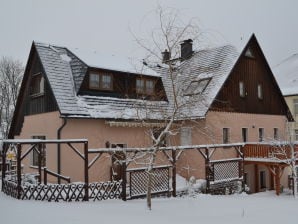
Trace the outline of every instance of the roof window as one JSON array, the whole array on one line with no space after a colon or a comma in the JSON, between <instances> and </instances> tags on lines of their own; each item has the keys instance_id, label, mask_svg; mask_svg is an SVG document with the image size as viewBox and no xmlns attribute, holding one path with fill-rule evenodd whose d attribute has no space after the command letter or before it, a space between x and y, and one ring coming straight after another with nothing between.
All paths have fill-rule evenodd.
<instances>
[{"instance_id":1,"label":"roof window","mask_svg":"<svg viewBox=\"0 0 298 224\"><path fill-rule=\"evenodd\" d=\"M184 95L188 96L192 95L196 95L201 94L205 90L211 79L212 78L207 78L203 79L194 81L191 81L191 82L187 88L186 87L185 93Z\"/></svg>"}]
</instances>

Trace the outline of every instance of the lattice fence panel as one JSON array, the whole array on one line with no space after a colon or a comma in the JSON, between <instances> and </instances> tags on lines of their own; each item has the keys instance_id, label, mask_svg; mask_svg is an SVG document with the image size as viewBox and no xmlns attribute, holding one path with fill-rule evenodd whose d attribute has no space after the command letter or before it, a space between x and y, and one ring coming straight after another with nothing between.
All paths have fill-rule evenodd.
<instances>
[{"instance_id":1,"label":"lattice fence panel","mask_svg":"<svg viewBox=\"0 0 298 224\"><path fill-rule=\"evenodd\" d=\"M83 201L85 194L84 187L84 183L73 183L71 184L50 184L46 185L42 184L36 185L23 185L21 189L21 200L30 200L53 201ZM122 189L121 185L122 181L114 181L112 182L90 183L89 186L89 198L94 200L105 200L109 199L120 198ZM9 181L3 181L3 192L13 197L17 198L17 184L13 182Z\"/></svg>"},{"instance_id":2,"label":"lattice fence panel","mask_svg":"<svg viewBox=\"0 0 298 224\"><path fill-rule=\"evenodd\" d=\"M239 161L235 160L237 161L229 161L214 163L212 164L212 168L214 175L214 181L229 180L237 178L239 178Z\"/></svg>"},{"instance_id":3,"label":"lattice fence panel","mask_svg":"<svg viewBox=\"0 0 298 224\"><path fill-rule=\"evenodd\" d=\"M2 189L4 193L12 197L17 198L18 191L17 190L17 184L15 182L7 180L4 180L2 184Z\"/></svg>"},{"instance_id":4,"label":"lattice fence panel","mask_svg":"<svg viewBox=\"0 0 298 224\"><path fill-rule=\"evenodd\" d=\"M110 181L112 182L97 183L93 183L89 184L89 198L93 199L94 201L99 200L103 200L120 198L121 197L122 189L122 181Z\"/></svg>"},{"instance_id":5,"label":"lattice fence panel","mask_svg":"<svg viewBox=\"0 0 298 224\"><path fill-rule=\"evenodd\" d=\"M148 180L149 175L146 168L142 169L141 169L129 171L130 177L130 198L145 196L147 192ZM155 194L169 192L169 167L165 167L167 168L154 168L152 172L153 172L151 193Z\"/></svg>"}]
</instances>

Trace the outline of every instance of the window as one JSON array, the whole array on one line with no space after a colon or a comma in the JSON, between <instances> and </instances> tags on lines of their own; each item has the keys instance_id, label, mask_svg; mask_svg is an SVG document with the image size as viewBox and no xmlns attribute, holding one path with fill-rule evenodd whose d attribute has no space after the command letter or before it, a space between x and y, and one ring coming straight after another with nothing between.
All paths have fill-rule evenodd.
<instances>
[{"instance_id":1,"label":"window","mask_svg":"<svg viewBox=\"0 0 298 224\"><path fill-rule=\"evenodd\" d=\"M298 129L296 129L295 132L295 140L298 141Z\"/></svg>"},{"instance_id":2,"label":"window","mask_svg":"<svg viewBox=\"0 0 298 224\"><path fill-rule=\"evenodd\" d=\"M229 128L223 128L223 143L225 144L229 143L230 139L229 140L230 137Z\"/></svg>"},{"instance_id":3,"label":"window","mask_svg":"<svg viewBox=\"0 0 298 224\"><path fill-rule=\"evenodd\" d=\"M180 131L180 143L182 146L185 145L192 145L192 135L191 128L189 127L182 127Z\"/></svg>"},{"instance_id":4,"label":"window","mask_svg":"<svg viewBox=\"0 0 298 224\"><path fill-rule=\"evenodd\" d=\"M264 128L259 128L259 142L265 141L264 140Z\"/></svg>"},{"instance_id":5,"label":"window","mask_svg":"<svg viewBox=\"0 0 298 224\"><path fill-rule=\"evenodd\" d=\"M153 135L155 139L156 137L156 140L164 129L162 128L154 128L153 131ZM160 146L165 147L167 146L167 140L168 136L166 135L164 135L161 140L160 142ZM155 144L155 142L152 143Z\"/></svg>"},{"instance_id":6,"label":"window","mask_svg":"<svg viewBox=\"0 0 298 224\"><path fill-rule=\"evenodd\" d=\"M248 138L248 128L242 128L242 140L243 142L247 142Z\"/></svg>"},{"instance_id":7,"label":"window","mask_svg":"<svg viewBox=\"0 0 298 224\"><path fill-rule=\"evenodd\" d=\"M261 83L260 85L259 83L257 89L258 95L258 99L261 99L262 101L263 97L263 91Z\"/></svg>"},{"instance_id":8,"label":"window","mask_svg":"<svg viewBox=\"0 0 298 224\"><path fill-rule=\"evenodd\" d=\"M112 75L110 74L106 74L90 73L89 76L89 88L92 89L110 90L114 89L113 88Z\"/></svg>"},{"instance_id":9,"label":"window","mask_svg":"<svg viewBox=\"0 0 298 224\"><path fill-rule=\"evenodd\" d=\"M34 75L33 75L31 79L30 94L30 95L43 94L44 92L44 79L41 73L39 73Z\"/></svg>"},{"instance_id":10,"label":"window","mask_svg":"<svg viewBox=\"0 0 298 224\"><path fill-rule=\"evenodd\" d=\"M245 56L250 58L254 58L253 54L250 48L248 48L245 53Z\"/></svg>"},{"instance_id":11,"label":"window","mask_svg":"<svg viewBox=\"0 0 298 224\"><path fill-rule=\"evenodd\" d=\"M196 81L192 81L189 85L185 91L185 94L183 95L196 95L200 94L205 90L209 83L211 79L209 78L205 79L203 79Z\"/></svg>"},{"instance_id":12,"label":"window","mask_svg":"<svg viewBox=\"0 0 298 224\"><path fill-rule=\"evenodd\" d=\"M153 95L154 94L155 86L154 80L150 79L145 79L137 78L136 81L136 93L139 94Z\"/></svg>"},{"instance_id":13,"label":"window","mask_svg":"<svg viewBox=\"0 0 298 224\"><path fill-rule=\"evenodd\" d=\"M294 107L294 112L295 116L298 116L298 99L294 99L293 101Z\"/></svg>"},{"instance_id":14,"label":"window","mask_svg":"<svg viewBox=\"0 0 298 224\"><path fill-rule=\"evenodd\" d=\"M245 97L246 93L245 92L245 88L244 83L245 82L241 81L239 83L239 91L240 97Z\"/></svg>"},{"instance_id":15,"label":"window","mask_svg":"<svg viewBox=\"0 0 298 224\"><path fill-rule=\"evenodd\" d=\"M266 188L266 172L264 171L260 171L260 188L262 189Z\"/></svg>"},{"instance_id":16,"label":"window","mask_svg":"<svg viewBox=\"0 0 298 224\"><path fill-rule=\"evenodd\" d=\"M39 165L38 160L39 153L35 150L34 149L31 151L32 155L31 165L33 166L37 166ZM42 144L41 153L41 166L44 167L46 166L46 151L45 146L46 145ZM46 139L45 136L34 136L31 138L36 139L40 139L44 140Z\"/></svg>"},{"instance_id":17,"label":"window","mask_svg":"<svg viewBox=\"0 0 298 224\"><path fill-rule=\"evenodd\" d=\"M279 132L278 128L274 128L273 132L274 130L274 136L273 134L274 140L278 140L279 138Z\"/></svg>"}]
</instances>

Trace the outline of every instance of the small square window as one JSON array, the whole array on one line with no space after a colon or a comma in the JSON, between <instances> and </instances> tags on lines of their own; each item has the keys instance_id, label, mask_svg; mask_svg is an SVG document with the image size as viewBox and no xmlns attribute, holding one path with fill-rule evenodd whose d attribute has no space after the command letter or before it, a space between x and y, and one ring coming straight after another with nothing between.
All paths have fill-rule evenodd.
<instances>
[{"instance_id":1,"label":"small square window","mask_svg":"<svg viewBox=\"0 0 298 224\"><path fill-rule=\"evenodd\" d=\"M113 88L112 75L108 74L90 73L89 76L89 88L91 89L108 90L112 90Z\"/></svg>"},{"instance_id":2,"label":"small square window","mask_svg":"<svg viewBox=\"0 0 298 224\"><path fill-rule=\"evenodd\" d=\"M254 58L254 56L251 49L249 48L248 48L245 53L245 56L250 58Z\"/></svg>"}]
</instances>

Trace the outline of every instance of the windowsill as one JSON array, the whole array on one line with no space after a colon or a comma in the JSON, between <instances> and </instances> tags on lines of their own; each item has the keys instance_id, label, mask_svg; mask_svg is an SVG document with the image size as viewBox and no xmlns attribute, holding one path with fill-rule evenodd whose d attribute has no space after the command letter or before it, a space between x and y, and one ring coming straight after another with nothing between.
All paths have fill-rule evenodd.
<instances>
[{"instance_id":1,"label":"windowsill","mask_svg":"<svg viewBox=\"0 0 298 224\"><path fill-rule=\"evenodd\" d=\"M38 166L30 165L29 167L33 169L38 169L39 167ZM45 166L40 167L43 169Z\"/></svg>"}]
</instances>

